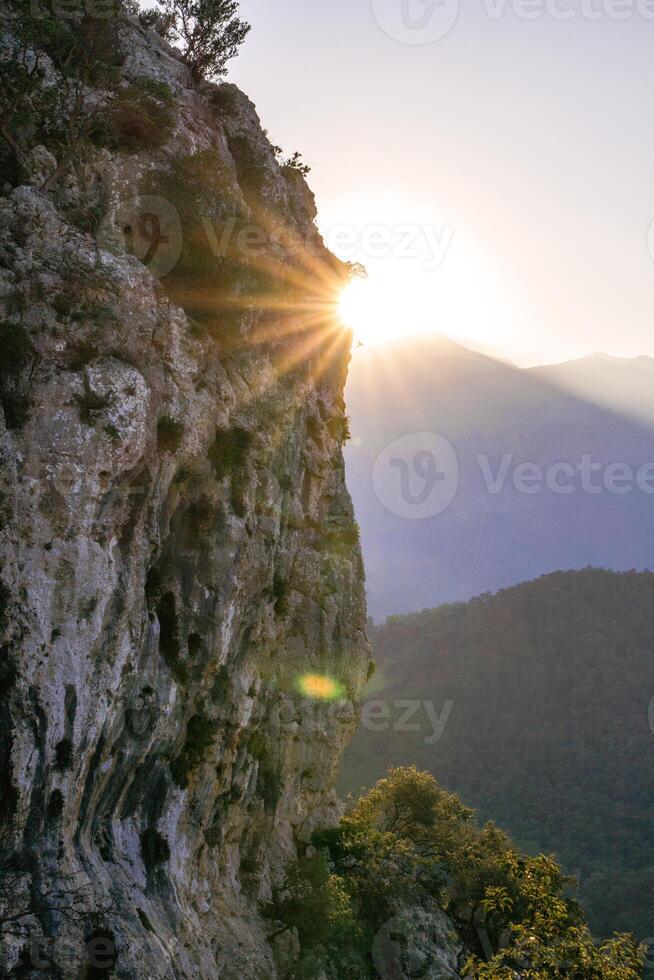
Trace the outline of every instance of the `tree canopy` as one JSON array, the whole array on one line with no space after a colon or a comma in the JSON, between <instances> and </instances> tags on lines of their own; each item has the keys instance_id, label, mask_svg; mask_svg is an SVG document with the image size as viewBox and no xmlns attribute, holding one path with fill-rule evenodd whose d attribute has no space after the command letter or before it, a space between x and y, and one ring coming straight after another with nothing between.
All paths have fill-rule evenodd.
<instances>
[{"instance_id":1,"label":"tree canopy","mask_svg":"<svg viewBox=\"0 0 654 980\"><path fill-rule=\"evenodd\" d=\"M158 24L167 38L180 49L195 78L213 80L225 74L227 62L233 58L250 30L250 25L239 19L237 15L239 5L238 0L158 0L161 11Z\"/></svg>"},{"instance_id":2,"label":"tree canopy","mask_svg":"<svg viewBox=\"0 0 654 980\"><path fill-rule=\"evenodd\" d=\"M313 835L314 850L293 865L263 912L277 925L272 935L293 928L298 931L304 959L296 976L315 977L327 966L331 975L364 978L377 976L372 954L379 931L403 909L447 914L462 945L464 974L482 980L547 980L574 977L578 980L637 980L645 953L629 935L617 935L600 945L596 944L579 906L568 894L572 881L550 856L522 854L492 822L479 829L471 812L453 795L441 788L432 776L411 766L392 769L370 792L353 804L337 828Z\"/></svg>"},{"instance_id":3,"label":"tree canopy","mask_svg":"<svg viewBox=\"0 0 654 980\"><path fill-rule=\"evenodd\" d=\"M651 830L651 801L654 797L654 736L648 719L654 684L654 574L590 570L554 574L494 595L390 620L371 631L378 668L368 697L388 705L387 731L361 728L344 760L341 791L360 791L391 766L415 762L479 813L482 820L495 819L526 851L551 853L580 881L579 896L594 933L601 937L616 929L651 938L654 901L654 843ZM403 700L430 703L441 718L447 702L452 706L440 738L431 741L432 725L422 708L411 720L420 726L416 732L398 724L401 712L393 707Z\"/></svg>"}]
</instances>

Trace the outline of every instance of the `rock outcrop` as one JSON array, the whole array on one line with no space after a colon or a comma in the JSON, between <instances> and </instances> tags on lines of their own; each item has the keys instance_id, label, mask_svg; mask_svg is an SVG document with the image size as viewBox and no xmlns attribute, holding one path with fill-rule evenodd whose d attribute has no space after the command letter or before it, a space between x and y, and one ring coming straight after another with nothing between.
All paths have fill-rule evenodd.
<instances>
[{"instance_id":1,"label":"rock outcrop","mask_svg":"<svg viewBox=\"0 0 654 980\"><path fill-rule=\"evenodd\" d=\"M343 393L350 343L331 312L344 274L315 231L313 198L298 170L281 167L248 99L233 86L193 85L185 67L154 33L127 19L120 28L125 49L121 88L102 118L121 139L86 138L73 165L42 190L58 163L49 149L38 144L23 163L21 181L5 185L0 202L0 678L1 817L23 859L20 901L40 911L2 949L2 969L14 976L272 978L278 974L258 908L284 864L338 811L333 785L338 759L356 724L358 698L369 667L361 555L340 452L347 430ZM143 96L158 113L159 145L143 146L124 119Z\"/></svg>"}]
</instances>

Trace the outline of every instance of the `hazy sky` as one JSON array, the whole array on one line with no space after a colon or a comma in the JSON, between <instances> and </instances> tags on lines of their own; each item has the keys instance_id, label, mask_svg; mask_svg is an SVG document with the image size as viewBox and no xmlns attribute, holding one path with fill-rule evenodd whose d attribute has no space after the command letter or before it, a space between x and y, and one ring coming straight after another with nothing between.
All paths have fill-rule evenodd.
<instances>
[{"instance_id":1,"label":"hazy sky","mask_svg":"<svg viewBox=\"0 0 654 980\"><path fill-rule=\"evenodd\" d=\"M309 180L317 196L321 227L334 237L340 227L337 252L364 262L373 276L424 298L424 316L451 336L526 364L564 359L600 350L622 356L654 353L654 262L648 248L648 229L654 217L654 2L647 0L491 0L466 0L448 34L433 42L430 35L445 31L457 9L454 0L323 0L244 0L241 13L254 27L229 76L251 96L271 137L289 151L300 149L313 170Z\"/></svg>"}]
</instances>

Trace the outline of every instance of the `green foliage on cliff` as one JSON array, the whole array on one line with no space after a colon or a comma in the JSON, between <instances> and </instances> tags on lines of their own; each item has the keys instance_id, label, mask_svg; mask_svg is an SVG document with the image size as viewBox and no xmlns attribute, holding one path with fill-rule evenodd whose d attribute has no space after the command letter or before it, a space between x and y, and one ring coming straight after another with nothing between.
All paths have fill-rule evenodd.
<instances>
[{"instance_id":1,"label":"green foliage on cliff","mask_svg":"<svg viewBox=\"0 0 654 980\"><path fill-rule=\"evenodd\" d=\"M293 928L298 932L304 959L296 976L311 977L326 963L334 975L361 978L378 976L373 951L377 934L401 909L445 910L466 950L466 974L483 980L516 980L516 976L541 980L574 976L578 980L638 980L644 953L630 937L621 934L600 946L596 945L577 903L565 895L571 883L551 857L522 855L493 823L479 829L470 810L436 783L432 776L413 767L394 769L350 809L337 828L314 835L315 852L296 863L263 912L278 925L277 933Z\"/></svg>"},{"instance_id":2,"label":"green foliage on cliff","mask_svg":"<svg viewBox=\"0 0 654 980\"><path fill-rule=\"evenodd\" d=\"M157 149L165 143L170 135L174 126L174 116L170 106L170 90L165 86L160 95L155 83L151 85L136 84L121 88L103 107L97 115L91 134L95 142L114 150L120 150L133 153ZM151 79L142 78L139 82L151 82Z\"/></svg>"},{"instance_id":3,"label":"green foliage on cliff","mask_svg":"<svg viewBox=\"0 0 654 980\"><path fill-rule=\"evenodd\" d=\"M131 152L156 149L165 142L173 127L171 90L165 83L140 78L133 84L119 89L124 54L120 42L120 20L138 8L131 0L117 0L103 5L98 14L92 7L67 5L65 10L51 0L7 0L1 12L4 40L3 56L0 60L0 159L9 177L17 183L21 178L32 147L43 144L54 153L58 164L43 184L45 190L74 163L86 138L113 149ZM236 16L237 0L162 0L163 15L147 11L142 19L179 46L195 80L222 75L250 28Z\"/></svg>"},{"instance_id":4,"label":"green foliage on cliff","mask_svg":"<svg viewBox=\"0 0 654 980\"><path fill-rule=\"evenodd\" d=\"M389 719L383 730L361 729L345 758L342 791L354 790L385 771L388 766L415 762L476 809L482 819L496 819L529 853L550 852L580 881L579 898L598 937L618 929L651 938L654 901L654 847L651 830L651 801L654 797L654 736L648 722L648 709L654 690L654 575L587 570L552 575L493 595L404 617L393 617L371 634L379 669L369 698L387 705ZM394 706L402 700L429 701L440 716L447 701L453 704L441 739L431 741L432 727L422 710L411 719L421 729L413 732L396 724L402 712Z\"/></svg>"},{"instance_id":5,"label":"green foliage on cliff","mask_svg":"<svg viewBox=\"0 0 654 980\"><path fill-rule=\"evenodd\" d=\"M150 22L160 30L163 35L180 49L184 60L189 66L194 77L198 80L204 78L214 79L225 74L227 61L233 59L251 27L236 16L239 4L236 0L157 0L161 9Z\"/></svg>"},{"instance_id":6,"label":"green foliage on cliff","mask_svg":"<svg viewBox=\"0 0 654 980\"><path fill-rule=\"evenodd\" d=\"M42 142L56 155L59 165L47 179L44 188L53 182L74 160L81 142L96 126L96 112L104 101L90 98L93 87L106 92L117 84L124 58L119 39L119 21L124 8L120 0L101 17L72 9L67 16L54 4L29 0L8 0L2 11L3 25L6 29L6 47L0 60L0 135L0 151L11 176L18 180L30 149Z\"/></svg>"}]
</instances>

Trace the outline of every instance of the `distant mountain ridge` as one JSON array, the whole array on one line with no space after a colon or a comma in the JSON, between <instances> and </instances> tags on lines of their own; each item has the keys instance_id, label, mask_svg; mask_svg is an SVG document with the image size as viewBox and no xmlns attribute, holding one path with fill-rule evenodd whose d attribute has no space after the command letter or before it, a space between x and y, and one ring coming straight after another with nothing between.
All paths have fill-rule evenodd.
<instances>
[{"instance_id":1,"label":"distant mountain ridge","mask_svg":"<svg viewBox=\"0 0 654 980\"><path fill-rule=\"evenodd\" d=\"M654 424L654 359L644 355L632 358L622 358L600 353L596 353L571 361L528 369L529 374L577 396L632 417L636 420Z\"/></svg>"},{"instance_id":2,"label":"distant mountain ridge","mask_svg":"<svg viewBox=\"0 0 654 980\"><path fill-rule=\"evenodd\" d=\"M346 449L347 477L361 531L367 573L369 610L375 619L450 602L466 600L479 593L500 589L557 570L597 566L616 570L645 569L654 564L654 497L635 483L639 470L654 462L654 359L640 357L629 361L598 355L567 363L523 370L433 335L355 352L346 393L353 439ZM389 507L372 486L376 460L385 447L412 433L436 433L450 442L458 462L458 492L446 511L420 520L409 520ZM592 466L600 465L600 494L585 492L577 475L574 492L554 493L543 480L543 492L520 492L514 485L517 468L530 464L540 467L556 482L556 466L572 467L577 474L585 456ZM627 494L607 491L601 482L619 463L633 469L633 488ZM508 471L499 492L489 490L489 479L501 473L504 460ZM400 481L399 469L388 469L384 479Z\"/></svg>"}]
</instances>

